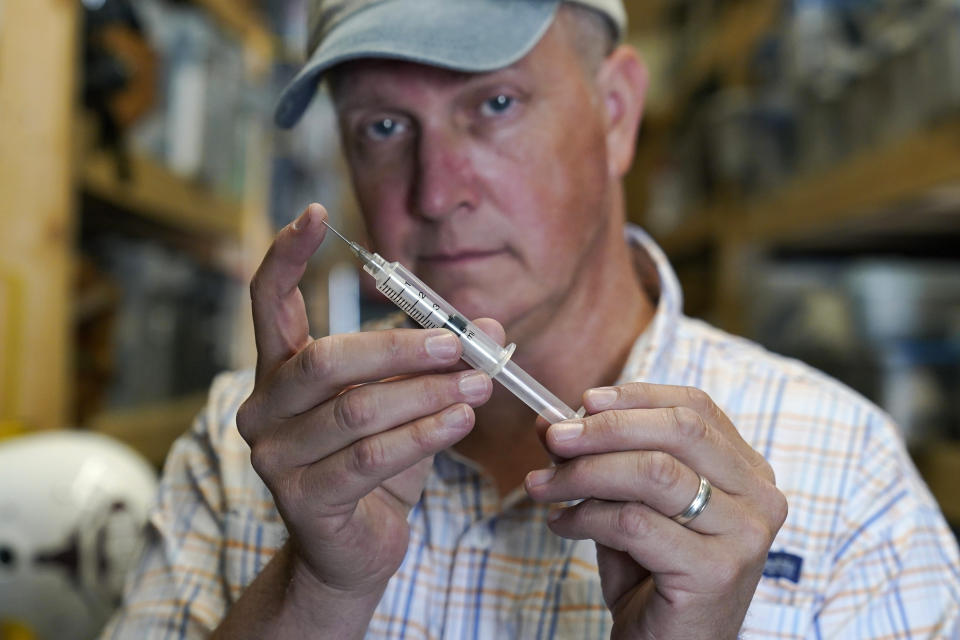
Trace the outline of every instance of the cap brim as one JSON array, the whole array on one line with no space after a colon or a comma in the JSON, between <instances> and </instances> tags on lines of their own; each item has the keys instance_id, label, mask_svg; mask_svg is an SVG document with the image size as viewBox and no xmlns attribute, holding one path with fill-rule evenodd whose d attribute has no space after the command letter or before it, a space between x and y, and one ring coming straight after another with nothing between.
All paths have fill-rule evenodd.
<instances>
[{"instance_id":1,"label":"cap brim","mask_svg":"<svg viewBox=\"0 0 960 640\"><path fill-rule=\"evenodd\" d=\"M340 63L361 58L397 59L467 72L484 72L506 67L525 56L540 40L552 22L560 0L542 0L535 2L517 2L510 0L387 0L372 5L345 19L314 52L303 68L281 94L273 117L279 127L290 128L300 119L313 97L325 71Z\"/></svg>"}]
</instances>

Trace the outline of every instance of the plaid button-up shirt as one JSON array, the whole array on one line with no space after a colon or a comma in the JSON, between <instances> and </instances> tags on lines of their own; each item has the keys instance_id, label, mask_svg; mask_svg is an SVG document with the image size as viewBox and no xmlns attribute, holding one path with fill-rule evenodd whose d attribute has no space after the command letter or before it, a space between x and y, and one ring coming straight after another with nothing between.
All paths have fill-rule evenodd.
<instances>
[{"instance_id":1,"label":"plaid button-up shirt","mask_svg":"<svg viewBox=\"0 0 960 640\"><path fill-rule=\"evenodd\" d=\"M641 231L631 227L626 235L634 247L638 271L658 306L653 321L636 344L619 379L700 387L724 410L748 442L769 460L789 504L789 515L775 542L741 632L747 638L960 638L960 568L957 545L935 503L909 459L889 417L865 399L817 371L682 315L681 295L675 275L659 248ZM369 625L368 638L428 638L458 640L476 638L609 638L612 621L602 599L593 542L557 538L544 524L548 507L532 502L520 488L503 499L477 467L453 452L438 454L421 500L410 513L411 535L407 556L388 586ZM252 372L223 374L213 384L208 405L169 455L156 505L150 516L147 547L128 585L124 605L104 632L103 638L174 639L206 637L288 536L270 494L250 465L248 447L237 433L235 411L252 389Z\"/></svg>"}]
</instances>

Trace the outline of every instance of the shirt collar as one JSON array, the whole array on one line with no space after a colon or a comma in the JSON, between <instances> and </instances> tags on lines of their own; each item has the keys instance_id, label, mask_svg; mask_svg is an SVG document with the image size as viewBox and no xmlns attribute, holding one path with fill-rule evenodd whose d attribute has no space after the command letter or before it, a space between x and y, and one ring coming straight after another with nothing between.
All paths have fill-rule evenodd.
<instances>
[{"instance_id":1,"label":"shirt collar","mask_svg":"<svg viewBox=\"0 0 960 640\"><path fill-rule=\"evenodd\" d=\"M617 384L640 380L663 384L675 341L677 326L682 313L683 303L682 291L677 276L661 248L644 230L637 226L628 224L625 229L625 236L632 249L635 268L642 286L656 306L656 311L648 326L636 341L617 380Z\"/></svg>"}]
</instances>

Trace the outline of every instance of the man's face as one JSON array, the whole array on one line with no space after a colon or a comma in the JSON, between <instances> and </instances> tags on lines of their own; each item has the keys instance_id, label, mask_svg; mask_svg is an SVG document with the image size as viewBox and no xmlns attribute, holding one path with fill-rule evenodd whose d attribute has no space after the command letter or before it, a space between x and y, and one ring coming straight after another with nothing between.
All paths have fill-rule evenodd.
<instances>
[{"instance_id":1,"label":"man's face","mask_svg":"<svg viewBox=\"0 0 960 640\"><path fill-rule=\"evenodd\" d=\"M509 328L520 320L558 309L576 285L574 275L591 260L610 221L612 184L606 149L604 107L562 24L557 21L533 52L511 67L487 74L463 74L405 62L368 60L350 63L339 71L335 97L345 152L372 244L387 260L400 260L468 317L491 316Z\"/></svg>"}]
</instances>

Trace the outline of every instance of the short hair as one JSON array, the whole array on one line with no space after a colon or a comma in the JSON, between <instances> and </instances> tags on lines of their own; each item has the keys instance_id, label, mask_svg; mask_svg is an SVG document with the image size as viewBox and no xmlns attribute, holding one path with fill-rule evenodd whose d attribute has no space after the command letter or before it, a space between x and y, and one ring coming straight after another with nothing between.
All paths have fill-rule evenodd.
<instances>
[{"instance_id":1,"label":"short hair","mask_svg":"<svg viewBox=\"0 0 960 640\"><path fill-rule=\"evenodd\" d=\"M617 41L616 28L609 18L599 11L587 6L568 1L562 4L557 19L564 21L573 44L586 71L592 75L598 70L601 63L614 49Z\"/></svg>"}]
</instances>

